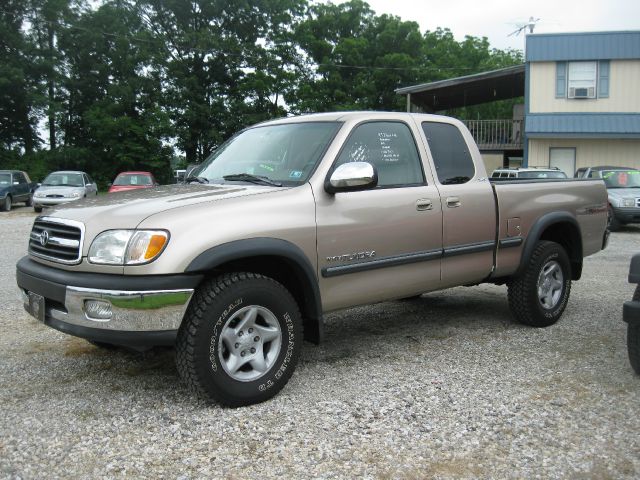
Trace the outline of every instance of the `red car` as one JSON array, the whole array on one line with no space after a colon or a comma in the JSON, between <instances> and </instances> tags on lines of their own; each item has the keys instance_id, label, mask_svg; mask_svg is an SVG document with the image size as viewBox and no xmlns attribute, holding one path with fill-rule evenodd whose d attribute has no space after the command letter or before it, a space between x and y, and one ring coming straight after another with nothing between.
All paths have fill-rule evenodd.
<instances>
[{"instance_id":1,"label":"red car","mask_svg":"<svg viewBox=\"0 0 640 480\"><path fill-rule=\"evenodd\" d=\"M113 183L109 188L108 193L146 188L151 188L159 185L152 173L143 171L132 171L130 172L123 172L119 173Z\"/></svg>"}]
</instances>

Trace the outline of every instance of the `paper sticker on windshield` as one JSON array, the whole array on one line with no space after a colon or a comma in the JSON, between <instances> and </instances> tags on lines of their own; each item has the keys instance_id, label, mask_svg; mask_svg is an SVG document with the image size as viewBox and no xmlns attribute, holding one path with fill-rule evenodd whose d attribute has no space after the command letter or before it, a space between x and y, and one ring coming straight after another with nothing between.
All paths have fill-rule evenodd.
<instances>
[{"instance_id":1,"label":"paper sticker on windshield","mask_svg":"<svg viewBox=\"0 0 640 480\"><path fill-rule=\"evenodd\" d=\"M297 171L293 170L295 171L291 171L289 177L291 178L298 179L302 177L302 171Z\"/></svg>"},{"instance_id":2,"label":"paper sticker on windshield","mask_svg":"<svg viewBox=\"0 0 640 480\"><path fill-rule=\"evenodd\" d=\"M273 166L266 164L259 164L259 167L265 170L272 172L276 171L275 170Z\"/></svg>"}]
</instances>

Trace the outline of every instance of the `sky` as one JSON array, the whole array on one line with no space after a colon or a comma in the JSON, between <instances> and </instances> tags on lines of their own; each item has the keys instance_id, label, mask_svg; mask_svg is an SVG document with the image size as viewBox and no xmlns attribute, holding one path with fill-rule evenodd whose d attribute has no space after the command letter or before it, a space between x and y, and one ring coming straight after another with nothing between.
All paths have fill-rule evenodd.
<instances>
[{"instance_id":1,"label":"sky","mask_svg":"<svg viewBox=\"0 0 640 480\"><path fill-rule=\"evenodd\" d=\"M421 31L434 30L438 27L449 28L457 40L462 40L466 34L477 37L487 37L492 48L524 50L524 34L508 36L520 26L528 22L529 18L539 19L534 29L534 33L571 32L619 30L640 30L640 0L508 0L442 0L438 1L416 0L365 0L378 15L385 13L398 16L405 20L416 21L420 26ZM334 0L333 4L343 2Z\"/></svg>"}]
</instances>

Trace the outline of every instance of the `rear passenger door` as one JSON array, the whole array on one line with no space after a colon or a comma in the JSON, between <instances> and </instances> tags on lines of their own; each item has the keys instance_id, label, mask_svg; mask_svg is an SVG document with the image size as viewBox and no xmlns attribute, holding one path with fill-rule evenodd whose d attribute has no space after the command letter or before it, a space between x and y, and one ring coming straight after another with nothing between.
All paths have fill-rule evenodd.
<instances>
[{"instance_id":1,"label":"rear passenger door","mask_svg":"<svg viewBox=\"0 0 640 480\"><path fill-rule=\"evenodd\" d=\"M470 135L466 131L467 139L457 125L443 122L425 121L421 125L427 147L428 147L436 178L436 183L442 200L443 238L442 288L480 281L490 274L493 268L496 231L496 206L492 188L482 169L477 170L474 163L482 161ZM468 146L473 144L475 152Z\"/></svg>"},{"instance_id":2,"label":"rear passenger door","mask_svg":"<svg viewBox=\"0 0 640 480\"><path fill-rule=\"evenodd\" d=\"M354 126L333 163L332 170L343 163L354 162L368 162L376 168L379 177L378 186L368 190L352 192L341 192L331 195L323 191L315 192L317 211L318 262L324 310L332 310L353 305L412 295L438 288L440 281L440 268L442 241L442 212L438 192L430 177L425 176L419 145L416 141L417 128L402 121L367 121Z\"/></svg>"}]
</instances>

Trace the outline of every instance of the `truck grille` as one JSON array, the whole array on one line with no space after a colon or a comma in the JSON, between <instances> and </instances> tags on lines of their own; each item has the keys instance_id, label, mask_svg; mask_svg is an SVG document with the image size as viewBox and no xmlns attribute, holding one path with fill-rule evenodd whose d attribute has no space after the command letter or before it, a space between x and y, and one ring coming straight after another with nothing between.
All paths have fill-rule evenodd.
<instances>
[{"instance_id":1,"label":"truck grille","mask_svg":"<svg viewBox=\"0 0 640 480\"><path fill-rule=\"evenodd\" d=\"M66 264L71 264L80 263L82 256L82 247L84 236L84 225L80 222L50 217L38 217L35 221L30 235L28 251L31 255L53 261Z\"/></svg>"}]
</instances>

